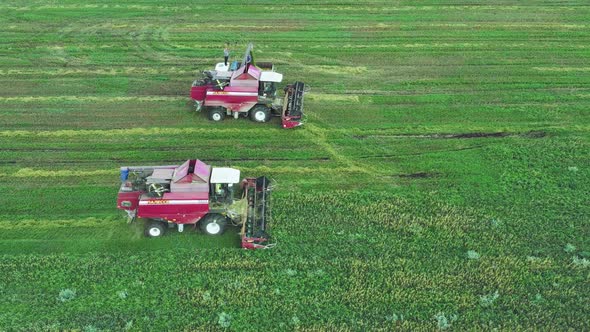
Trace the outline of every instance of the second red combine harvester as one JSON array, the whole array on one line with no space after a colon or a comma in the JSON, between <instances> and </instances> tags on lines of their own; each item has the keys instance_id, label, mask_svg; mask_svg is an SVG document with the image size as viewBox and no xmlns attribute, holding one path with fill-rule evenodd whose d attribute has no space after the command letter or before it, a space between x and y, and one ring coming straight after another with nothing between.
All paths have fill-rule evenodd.
<instances>
[{"instance_id":1,"label":"second red combine harvester","mask_svg":"<svg viewBox=\"0 0 590 332\"><path fill-rule=\"evenodd\" d=\"M214 70L203 71L203 78L194 81L191 88L191 97L196 103L196 111L205 110L212 121L222 121L226 115L235 117L248 116L255 122L268 122L273 114L281 117L282 128L292 128L302 125L303 109L303 100L305 85L301 82L296 82L284 88L284 97L277 97L277 84L282 82L283 75L274 71L274 66L269 63L260 63L256 65L253 61L252 52L253 45L249 44L241 63L236 61L230 64L219 63Z\"/></svg>"},{"instance_id":2,"label":"second red combine harvester","mask_svg":"<svg viewBox=\"0 0 590 332\"><path fill-rule=\"evenodd\" d=\"M137 217L147 219L145 232L147 236L156 237L163 235L166 229L176 227L181 233L186 225L199 226L204 233L211 235L219 235L223 233L228 223L241 226L241 246L246 249L269 248L269 236L266 228L270 217L270 180L265 177L240 179L240 171L236 169L212 167L199 160L191 159L179 166L149 166L121 167L121 186L118 194L117 207L127 212L130 218L134 219Z\"/></svg>"}]
</instances>

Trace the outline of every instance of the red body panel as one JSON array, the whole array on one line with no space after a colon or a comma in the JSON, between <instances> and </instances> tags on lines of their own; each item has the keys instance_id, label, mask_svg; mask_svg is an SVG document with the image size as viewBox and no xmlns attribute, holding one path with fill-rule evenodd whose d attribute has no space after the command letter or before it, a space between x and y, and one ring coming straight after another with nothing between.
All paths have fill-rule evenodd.
<instances>
[{"instance_id":1,"label":"red body panel","mask_svg":"<svg viewBox=\"0 0 590 332\"><path fill-rule=\"evenodd\" d=\"M253 65L247 65L241 67L232 73L231 81L248 81L248 80L257 82L260 78L261 70L255 66Z\"/></svg>"},{"instance_id":2,"label":"red body panel","mask_svg":"<svg viewBox=\"0 0 590 332\"><path fill-rule=\"evenodd\" d=\"M269 239L263 238L251 238L243 236L241 241L241 245L243 249L259 249L267 247L264 245L258 244L264 242L268 240Z\"/></svg>"},{"instance_id":3,"label":"red body panel","mask_svg":"<svg viewBox=\"0 0 590 332\"><path fill-rule=\"evenodd\" d=\"M121 190L118 194L117 201L117 208L125 210L130 210L130 211L134 210L138 207L139 197L142 193L138 191L128 192L121 192Z\"/></svg>"},{"instance_id":4,"label":"red body panel","mask_svg":"<svg viewBox=\"0 0 590 332\"><path fill-rule=\"evenodd\" d=\"M296 127L302 125L300 118L296 119L292 119L291 117L284 117L286 116L282 117L282 127L287 129Z\"/></svg>"},{"instance_id":5,"label":"red body panel","mask_svg":"<svg viewBox=\"0 0 590 332\"><path fill-rule=\"evenodd\" d=\"M226 86L220 89L212 84L191 87L191 99L202 102L204 106L218 107L222 107L232 112L248 112L258 101L259 96L258 92L259 84L260 70L253 65L243 66L233 72L228 86Z\"/></svg>"},{"instance_id":6,"label":"red body panel","mask_svg":"<svg viewBox=\"0 0 590 332\"><path fill-rule=\"evenodd\" d=\"M256 88L240 87L228 87L222 91L207 91L206 93L205 106L221 106L235 112L248 112L258 101L258 93Z\"/></svg>"},{"instance_id":7,"label":"red body panel","mask_svg":"<svg viewBox=\"0 0 590 332\"><path fill-rule=\"evenodd\" d=\"M231 104L250 103L252 102L255 103L258 101L258 95L256 92L252 93L246 92L237 92L215 91L207 91L205 103L206 106L219 106L215 104L220 102L228 106L223 106L229 109Z\"/></svg>"},{"instance_id":8,"label":"red body panel","mask_svg":"<svg viewBox=\"0 0 590 332\"><path fill-rule=\"evenodd\" d=\"M236 86L229 86L224 89L225 92L246 92L258 94L257 88L248 87Z\"/></svg>"},{"instance_id":9,"label":"red body panel","mask_svg":"<svg viewBox=\"0 0 590 332\"><path fill-rule=\"evenodd\" d=\"M212 87L210 86L193 86L192 85L190 94L192 99L198 101L202 102L206 97L206 93L207 89L212 89Z\"/></svg>"},{"instance_id":10,"label":"red body panel","mask_svg":"<svg viewBox=\"0 0 590 332\"><path fill-rule=\"evenodd\" d=\"M140 199L138 205L137 216L141 218L145 218L164 219L179 224L192 224L197 222L205 215L209 212L209 208L208 193L204 192L196 192L194 193L165 193L162 198L150 197L143 195Z\"/></svg>"},{"instance_id":11,"label":"red body panel","mask_svg":"<svg viewBox=\"0 0 590 332\"><path fill-rule=\"evenodd\" d=\"M122 185L117 197L117 208L133 212L130 216L151 219L160 219L179 224L188 224L195 223L209 212L209 178L212 167L198 160L188 160L180 166L128 167L122 167ZM148 193L141 191L127 191L133 190L132 182L126 180L130 169L138 171L152 170L151 174L157 177L170 176L168 192L164 192L162 197L158 197L156 192ZM172 169L174 172L160 172L166 169Z\"/></svg>"}]
</instances>

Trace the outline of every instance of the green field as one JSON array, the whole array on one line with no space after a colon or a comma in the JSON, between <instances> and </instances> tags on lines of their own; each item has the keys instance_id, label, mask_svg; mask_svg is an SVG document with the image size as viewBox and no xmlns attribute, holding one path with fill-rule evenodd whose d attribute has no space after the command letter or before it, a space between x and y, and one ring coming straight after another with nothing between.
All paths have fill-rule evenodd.
<instances>
[{"instance_id":1,"label":"green field","mask_svg":"<svg viewBox=\"0 0 590 332\"><path fill-rule=\"evenodd\" d=\"M157 1L1 1L0 10L0 331L109 330L361 331L366 330L590 330L590 5L582 0L353 1L349 0ZM180 163L196 157L213 165L238 167L244 176L268 176L274 178L272 234L278 245L272 250L241 251L235 228L217 239L192 231L147 240L139 224L128 225L116 205L120 166ZM278 119L263 125L243 119L212 123L195 111L187 93L197 73L222 60L223 43L232 43L233 57L240 57L247 42L255 43L255 59L273 62L288 84L299 79L311 87L305 98L306 124L294 130L281 130Z\"/></svg>"}]
</instances>

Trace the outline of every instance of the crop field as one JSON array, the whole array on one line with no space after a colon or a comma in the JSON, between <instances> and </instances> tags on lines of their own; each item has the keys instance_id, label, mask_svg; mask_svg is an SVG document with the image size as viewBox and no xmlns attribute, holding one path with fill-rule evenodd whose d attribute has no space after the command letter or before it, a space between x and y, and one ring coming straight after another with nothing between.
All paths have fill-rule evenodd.
<instances>
[{"instance_id":1,"label":"crop field","mask_svg":"<svg viewBox=\"0 0 590 332\"><path fill-rule=\"evenodd\" d=\"M30 1L2 0L0 8L0 331L232 330L237 331L493 330L590 330L590 4L582 0L484 0L362 1L341 0L163 1ZM154 239L144 238L141 223L128 224L116 205L120 166L178 164L193 157L214 165L239 168L244 176L270 176L277 184L272 196L272 234L277 244L272 250L240 250L237 230L231 228L221 237L209 237L193 229ZM195 110L188 91L197 74L223 60L223 44L230 41L233 60L241 56L248 42L253 42L256 61L272 61L287 83L303 80L310 88L305 97L305 126L290 130L281 129L277 118L263 125L242 119L213 123Z\"/></svg>"}]
</instances>

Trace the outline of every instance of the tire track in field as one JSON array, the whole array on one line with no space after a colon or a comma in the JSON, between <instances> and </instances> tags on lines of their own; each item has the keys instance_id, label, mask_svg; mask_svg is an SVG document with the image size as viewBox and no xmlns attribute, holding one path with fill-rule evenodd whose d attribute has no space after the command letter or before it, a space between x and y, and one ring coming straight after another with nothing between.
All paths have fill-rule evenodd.
<instances>
[{"instance_id":1,"label":"tire track in field","mask_svg":"<svg viewBox=\"0 0 590 332\"><path fill-rule=\"evenodd\" d=\"M410 156L417 156L431 154L451 152L456 152L460 151L480 149L486 147L486 145L475 145L473 146L465 147L453 149L435 150L426 151L422 152L411 153L397 154L391 154L371 155L367 155L357 156L357 158L362 159L386 159L399 157Z\"/></svg>"},{"instance_id":2,"label":"tire track in field","mask_svg":"<svg viewBox=\"0 0 590 332\"><path fill-rule=\"evenodd\" d=\"M187 63L192 60L190 57L183 57L175 55L168 51L177 48L169 42L170 38L169 32L171 25L141 24L139 25L116 24L109 22L87 26L81 27L75 24L72 24L60 30L61 38L65 40L88 40L90 36L94 37L98 36L102 38L105 36L121 42L113 45L122 46L129 50L128 54L133 54L139 58L147 60L148 62L169 63Z\"/></svg>"},{"instance_id":3,"label":"tire track in field","mask_svg":"<svg viewBox=\"0 0 590 332\"><path fill-rule=\"evenodd\" d=\"M338 152L334 146L330 144L326 134L327 130L323 129L312 124L305 124L305 131L301 131L307 138L321 148L335 161L345 165L347 169L354 170L355 172L369 174L373 175L382 173L372 168L372 166L365 164L358 163L347 157L343 154Z\"/></svg>"}]
</instances>

